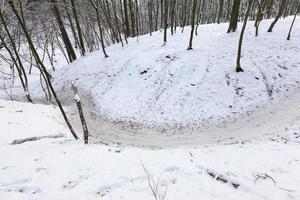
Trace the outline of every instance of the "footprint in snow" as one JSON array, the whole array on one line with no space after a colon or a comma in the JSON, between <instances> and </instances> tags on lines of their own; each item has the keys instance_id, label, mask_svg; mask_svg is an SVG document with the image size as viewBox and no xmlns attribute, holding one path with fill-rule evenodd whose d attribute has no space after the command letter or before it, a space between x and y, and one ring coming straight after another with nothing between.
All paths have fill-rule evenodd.
<instances>
[{"instance_id":1,"label":"footprint in snow","mask_svg":"<svg viewBox=\"0 0 300 200\"><path fill-rule=\"evenodd\" d=\"M80 175L82 176L79 176L78 180L71 180L64 184L63 187L64 189L68 189L68 190L72 189L78 185L80 183L82 183L80 182L86 180L90 177L88 176Z\"/></svg>"},{"instance_id":2,"label":"footprint in snow","mask_svg":"<svg viewBox=\"0 0 300 200\"><path fill-rule=\"evenodd\" d=\"M0 191L9 192L16 192L28 194L36 194L41 192L40 188L36 187L19 186L10 186L8 187L0 188Z\"/></svg>"},{"instance_id":3,"label":"footprint in snow","mask_svg":"<svg viewBox=\"0 0 300 200\"><path fill-rule=\"evenodd\" d=\"M122 185L118 183L116 183L114 184L100 187L97 193L96 192L97 196L98 196L102 197L107 195L109 193L114 189L121 187Z\"/></svg>"},{"instance_id":4,"label":"footprint in snow","mask_svg":"<svg viewBox=\"0 0 300 200\"><path fill-rule=\"evenodd\" d=\"M69 181L65 184L63 186L64 189L68 189L69 190L75 187L79 184L79 181L71 180L73 181Z\"/></svg>"}]
</instances>

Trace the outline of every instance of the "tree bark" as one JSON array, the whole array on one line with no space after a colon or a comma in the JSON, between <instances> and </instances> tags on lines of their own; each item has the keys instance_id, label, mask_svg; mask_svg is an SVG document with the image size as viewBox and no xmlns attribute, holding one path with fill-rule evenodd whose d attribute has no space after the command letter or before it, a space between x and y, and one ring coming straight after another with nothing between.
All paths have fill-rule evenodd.
<instances>
[{"instance_id":1,"label":"tree bark","mask_svg":"<svg viewBox=\"0 0 300 200\"><path fill-rule=\"evenodd\" d=\"M227 29L227 33L234 32L236 31L238 22L239 11L240 7L241 0L234 0L232 8L230 21L228 31Z\"/></svg>"}]
</instances>

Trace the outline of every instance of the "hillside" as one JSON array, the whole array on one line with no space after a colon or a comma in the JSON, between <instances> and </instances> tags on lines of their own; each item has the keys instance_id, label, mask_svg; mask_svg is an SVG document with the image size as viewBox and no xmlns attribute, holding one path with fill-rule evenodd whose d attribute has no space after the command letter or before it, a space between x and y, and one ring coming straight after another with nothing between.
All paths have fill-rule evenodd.
<instances>
[{"instance_id":1,"label":"hillside","mask_svg":"<svg viewBox=\"0 0 300 200\"><path fill-rule=\"evenodd\" d=\"M106 120L133 125L141 125L151 127L160 127L160 131L166 128L184 128L219 126L236 120L241 117L246 116L275 102L280 102L299 89L300 63L299 57L300 51L300 22L296 21L291 40L287 42L286 37L292 17L279 21L273 33L267 33L267 28L272 20L265 20L261 23L259 37L254 37L253 22L249 22L244 41L242 63L245 73L235 73L235 67L237 47L239 32L229 34L225 33L227 24L215 25L199 25L198 34L194 40L194 51L186 51L190 32L186 29L184 33L179 32L172 36L168 36L168 43L162 47L162 33L156 32L151 36L147 35L129 40L129 44L122 48L117 44L106 49L110 58L104 58L101 51L92 53L57 71L54 75L54 84L61 97L67 102L72 103L70 83L74 82L78 86L87 109ZM34 89L36 94L43 95L38 89Z\"/></svg>"}]
</instances>

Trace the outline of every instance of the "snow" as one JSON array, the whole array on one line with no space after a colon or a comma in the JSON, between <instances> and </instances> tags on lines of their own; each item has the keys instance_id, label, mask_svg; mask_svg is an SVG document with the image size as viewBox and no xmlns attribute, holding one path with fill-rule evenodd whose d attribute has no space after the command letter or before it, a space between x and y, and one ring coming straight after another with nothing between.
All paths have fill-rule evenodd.
<instances>
[{"instance_id":1,"label":"snow","mask_svg":"<svg viewBox=\"0 0 300 200\"><path fill-rule=\"evenodd\" d=\"M183 34L179 32L169 37L166 45L162 46L162 34L158 32L151 37L147 35L129 40L129 44L122 48L116 44L106 49L111 57L105 59L100 51L88 55L52 73L54 85L65 105L67 113L78 135L82 135L82 130L75 104L71 84L75 84L78 89L80 99L82 103L91 136L92 144L84 145L82 140L74 141L57 107L52 105L33 104L0 100L0 199L11 200L21 200L117 199L131 200L136 199L151 200L155 199L148 184L158 188L160 196L166 192L165 200L199 199L212 200L275 200L300 199L300 103L299 87L300 63L299 55L300 49L300 24L297 19L292 34L291 42L285 40L292 17L278 21L273 33L266 33L270 20L265 20L261 23L259 37L254 37L253 22L249 23L245 36L242 63L245 73L238 74L234 71L237 44L239 33L225 34L227 24L200 26L194 41L194 51L186 51L189 33L188 27ZM36 101L44 98L37 80L39 74L35 71L29 76L30 84L29 91ZM15 82L16 88L6 92L14 98L19 98L23 93ZM15 144L16 141L36 136L38 140ZM57 57L58 64L63 65L62 58ZM3 73L11 73L8 68ZM9 76L1 74L5 80ZM1 68L6 66L1 62Z\"/></svg>"},{"instance_id":2,"label":"snow","mask_svg":"<svg viewBox=\"0 0 300 200\"><path fill-rule=\"evenodd\" d=\"M135 126L140 125L159 129L161 134L165 129L178 128L196 129L205 127L218 126L235 121L239 118L250 115L256 111L267 107L271 104L281 102L292 93L299 91L300 59L300 43L298 39L300 35L300 21L296 21L291 42L286 40L287 32L291 23L292 17L290 17L279 21L272 33L267 33L267 28L272 20L265 20L261 23L259 37L254 36L253 22L249 23L245 36L243 49L242 66L244 73L235 73L235 67L239 32L228 34L226 32L227 24L216 24L199 26L198 35L194 38L193 51L186 51L190 33L187 28L182 35L179 30L175 35L169 36L167 45L162 46L162 33L158 32L129 40L129 44L123 48L116 44L106 49L111 57L105 59L100 50L92 53L57 71L54 75L54 84L61 97L66 102L72 103L72 92L70 88L71 83L76 83L83 102L98 116L105 120ZM32 90L35 97L44 98L38 82Z\"/></svg>"},{"instance_id":3,"label":"snow","mask_svg":"<svg viewBox=\"0 0 300 200\"><path fill-rule=\"evenodd\" d=\"M74 99L76 102L80 102L80 98L78 94L76 94L74 95Z\"/></svg>"},{"instance_id":4,"label":"snow","mask_svg":"<svg viewBox=\"0 0 300 200\"><path fill-rule=\"evenodd\" d=\"M1 129L0 140L0 193L1 199L10 200L57 199L61 200L68 199L124 199L130 200L135 199L154 200L142 164L152 177L162 194L166 190L166 200L198 199L217 200L248 199L267 200L300 199L300 193L300 152L299 148L300 140L300 118L288 117L292 109L286 111L287 123L283 132L281 124L277 127L268 127L274 132L266 138L258 138L254 140L240 141L232 143L220 142L204 146L188 146L177 148L152 149L115 145L84 145L82 141L74 141L67 129L62 123L62 119L57 108L52 106L14 102L0 100L0 125ZM36 136L55 135L63 133L64 138L43 139L11 146L12 140ZM223 183L214 179L206 173L209 171L221 176L231 182L240 185L236 190L230 183ZM254 132L260 127L252 127L250 131ZM267 175L272 178L259 178ZM299 114L300 109L296 107Z\"/></svg>"}]
</instances>

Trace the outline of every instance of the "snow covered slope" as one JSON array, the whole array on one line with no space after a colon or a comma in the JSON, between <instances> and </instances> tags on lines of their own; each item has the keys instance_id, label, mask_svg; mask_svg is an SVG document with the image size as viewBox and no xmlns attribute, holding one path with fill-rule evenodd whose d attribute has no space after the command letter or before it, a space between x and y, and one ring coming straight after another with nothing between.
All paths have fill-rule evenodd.
<instances>
[{"instance_id":1,"label":"snow covered slope","mask_svg":"<svg viewBox=\"0 0 300 200\"><path fill-rule=\"evenodd\" d=\"M169 149L147 149L131 147L122 147L118 145L83 145L82 141L76 142L72 139L66 127L62 125L63 121L57 107L6 101L0 100L0 199L7 200L80 200L84 199L93 200L99 199L126 200L140 199L147 200L154 200L142 164L143 162L152 186L157 185L160 195L166 193L165 200L197 200L201 199L210 200L277 200L300 199L300 152L299 148L300 140L300 120L290 121L282 132L277 132L264 139L248 141L242 141L225 145L221 142L206 146L188 147ZM13 140L31 137L55 136L60 134L64 137L54 138L45 138L35 141L28 141L20 144L12 145ZM250 130L254 132L258 129L254 127Z\"/></svg>"},{"instance_id":2,"label":"snow covered slope","mask_svg":"<svg viewBox=\"0 0 300 200\"><path fill-rule=\"evenodd\" d=\"M110 58L104 58L100 51L86 56L67 66L57 72L54 77L54 83L61 96L67 101L72 101L70 83L75 82L79 88L85 103L90 106L92 111L103 118L111 121L135 124L142 124L151 127L200 127L215 124L219 125L225 122L233 121L242 116L249 115L259 108L263 108L273 102L277 102L292 93L299 89L300 63L300 21L296 20L291 41L287 41L286 37L292 18L288 18L279 21L273 33L266 33L267 28L271 21L266 19L261 23L259 37L254 36L253 22L249 23L245 36L243 49L242 66L245 71L244 73L235 73L235 67L237 47L239 32L228 34L226 33L227 24L199 26L198 35L194 40L193 51L186 51L190 32L187 28L182 35L179 30L174 36L169 36L167 45L162 47L162 33L154 33L152 37L148 35L139 38L130 39L129 44L122 48L118 44L107 48Z\"/></svg>"}]
</instances>

